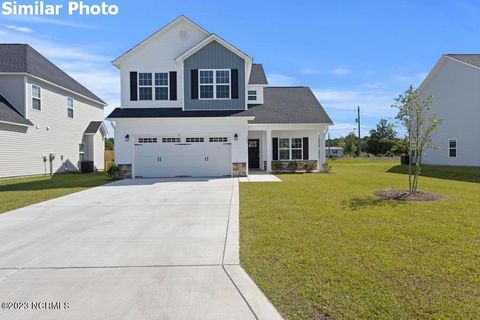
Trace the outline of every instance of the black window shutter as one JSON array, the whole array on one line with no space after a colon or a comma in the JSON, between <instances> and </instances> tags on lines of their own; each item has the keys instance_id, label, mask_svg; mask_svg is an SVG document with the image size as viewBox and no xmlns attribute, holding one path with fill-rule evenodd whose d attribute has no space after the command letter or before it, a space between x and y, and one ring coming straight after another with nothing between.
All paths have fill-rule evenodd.
<instances>
[{"instance_id":1,"label":"black window shutter","mask_svg":"<svg viewBox=\"0 0 480 320\"><path fill-rule=\"evenodd\" d=\"M303 144L302 142L303 148L303 160L309 160L309 141L308 137L303 137Z\"/></svg>"},{"instance_id":2,"label":"black window shutter","mask_svg":"<svg viewBox=\"0 0 480 320\"><path fill-rule=\"evenodd\" d=\"M170 100L177 100L177 72L173 71L169 72L169 82L170 88L169 86L170 96Z\"/></svg>"},{"instance_id":3,"label":"black window shutter","mask_svg":"<svg viewBox=\"0 0 480 320\"><path fill-rule=\"evenodd\" d=\"M136 101L138 100L137 93L138 89L137 88L138 84L137 83L137 72L132 72L134 71L130 72L130 100L132 101Z\"/></svg>"},{"instance_id":4,"label":"black window shutter","mask_svg":"<svg viewBox=\"0 0 480 320\"><path fill-rule=\"evenodd\" d=\"M272 150L273 148L272 152L273 158L272 160L278 160L278 138L272 138Z\"/></svg>"},{"instance_id":5,"label":"black window shutter","mask_svg":"<svg viewBox=\"0 0 480 320\"><path fill-rule=\"evenodd\" d=\"M231 69L231 91L232 99L237 99L239 98L238 81L238 69Z\"/></svg>"},{"instance_id":6,"label":"black window shutter","mask_svg":"<svg viewBox=\"0 0 480 320\"><path fill-rule=\"evenodd\" d=\"M191 72L191 99L195 99L194 100L198 99L198 70L196 69L192 69Z\"/></svg>"}]
</instances>

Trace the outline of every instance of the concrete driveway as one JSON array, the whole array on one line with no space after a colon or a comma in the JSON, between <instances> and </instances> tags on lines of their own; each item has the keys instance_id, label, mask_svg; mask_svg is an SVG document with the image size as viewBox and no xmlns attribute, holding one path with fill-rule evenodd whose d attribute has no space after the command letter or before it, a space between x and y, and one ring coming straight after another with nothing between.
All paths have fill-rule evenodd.
<instances>
[{"instance_id":1,"label":"concrete driveway","mask_svg":"<svg viewBox=\"0 0 480 320\"><path fill-rule=\"evenodd\" d=\"M280 316L239 265L238 250L238 180L226 178L222 179L142 179L121 181L48 201L0 215L0 319L280 319Z\"/></svg>"}]
</instances>

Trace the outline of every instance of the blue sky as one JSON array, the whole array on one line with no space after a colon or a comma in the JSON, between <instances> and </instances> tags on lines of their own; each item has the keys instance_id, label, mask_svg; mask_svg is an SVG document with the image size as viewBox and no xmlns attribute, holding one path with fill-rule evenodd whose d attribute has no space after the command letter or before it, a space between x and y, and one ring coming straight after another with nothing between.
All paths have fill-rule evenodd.
<instances>
[{"instance_id":1,"label":"blue sky","mask_svg":"<svg viewBox=\"0 0 480 320\"><path fill-rule=\"evenodd\" d=\"M303 85L310 86L335 123L331 130L332 136L344 135L355 127L355 109L358 104L362 109L362 130L365 135L382 118L392 118L395 112L390 107L394 98L411 84L418 86L443 53L480 53L480 3L476 1L457 0L447 1L244 1L204 1L123 0L110 2L119 6L121 12L116 16L0 17L0 42L21 42L30 44L110 104L106 113L119 104L119 87L118 72L109 62L179 15L184 14L208 30L221 36L254 58L256 63L263 63L271 85ZM19 0L18 3L33 3L33 0ZM67 3L59 0L48 3ZM93 0L85 2L100 3Z\"/></svg>"}]
</instances>

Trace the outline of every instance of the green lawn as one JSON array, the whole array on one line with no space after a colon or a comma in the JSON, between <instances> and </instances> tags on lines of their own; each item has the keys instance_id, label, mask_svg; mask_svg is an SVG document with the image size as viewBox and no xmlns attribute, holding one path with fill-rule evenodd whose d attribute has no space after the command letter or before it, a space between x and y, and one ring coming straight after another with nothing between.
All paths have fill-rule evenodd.
<instances>
[{"instance_id":1,"label":"green lawn","mask_svg":"<svg viewBox=\"0 0 480 320\"><path fill-rule=\"evenodd\" d=\"M11 179L0 180L0 213L29 205L83 190L110 182L110 178L100 172L93 174L59 174L52 176L41 176L25 178Z\"/></svg>"},{"instance_id":2,"label":"green lawn","mask_svg":"<svg viewBox=\"0 0 480 320\"><path fill-rule=\"evenodd\" d=\"M420 178L420 189L437 193L445 198L439 202L399 202L376 199L372 194L376 190L393 188L408 189L405 168L392 161L334 161L332 174L281 174L282 183L240 183L241 207L241 260L244 268L287 319L480 319L480 168L425 167L424 174L430 176Z\"/></svg>"}]
</instances>

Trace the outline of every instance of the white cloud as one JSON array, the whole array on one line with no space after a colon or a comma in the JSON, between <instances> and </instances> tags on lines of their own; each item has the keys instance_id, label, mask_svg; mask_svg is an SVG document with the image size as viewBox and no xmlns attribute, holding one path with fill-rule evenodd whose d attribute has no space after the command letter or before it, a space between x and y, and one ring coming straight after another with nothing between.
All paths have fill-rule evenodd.
<instances>
[{"instance_id":1,"label":"white cloud","mask_svg":"<svg viewBox=\"0 0 480 320\"><path fill-rule=\"evenodd\" d=\"M319 69L311 67L304 67L306 68L302 68L300 71L301 74L309 75L313 75L322 74L322 71Z\"/></svg>"},{"instance_id":2,"label":"white cloud","mask_svg":"<svg viewBox=\"0 0 480 320\"><path fill-rule=\"evenodd\" d=\"M286 75L280 74L268 74L267 77L269 84L269 85L274 86L290 86L295 84L295 79L292 77Z\"/></svg>"},{"instance_id":3,"label":"white cloud","mask_svg":"<svg viewBox=\"0 0 480 320\"><path fill-rule=\"evenodd\" d=\"M345 75L350 73L352 71L347 67L338 67L331 70L332 75L340 76Z\"/></svg>"},{"instance_id":4,"label":"white cloud","mask_svg":"<svg viewBox=\"0 0 480 320\"><path fill-rule=\"evenodd\" d=\"M18 32L30 33L34 31L35 30L30 29L30 28L18 26L12 25L7 25L6 28L17 31Z\"/></svg>"}]
</instances>

